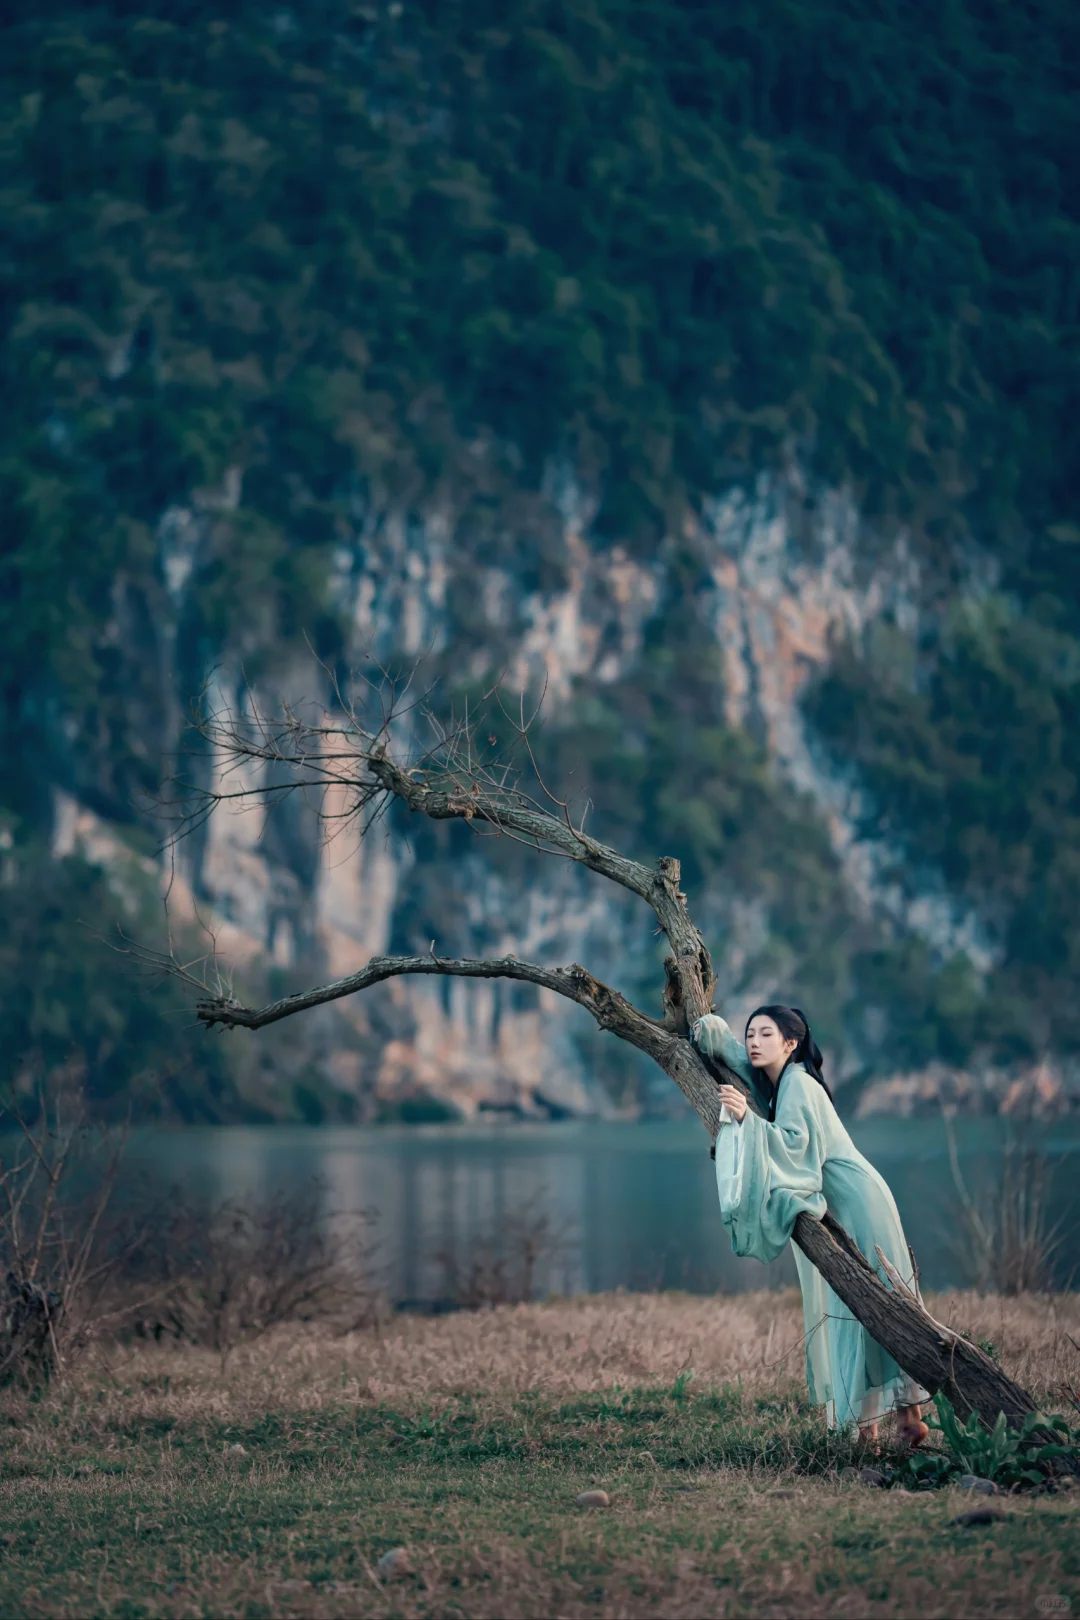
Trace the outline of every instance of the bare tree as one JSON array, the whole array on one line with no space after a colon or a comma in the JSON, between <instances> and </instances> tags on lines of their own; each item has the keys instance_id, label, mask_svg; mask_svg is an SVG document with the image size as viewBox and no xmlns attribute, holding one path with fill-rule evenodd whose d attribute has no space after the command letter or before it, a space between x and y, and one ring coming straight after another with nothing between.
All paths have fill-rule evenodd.
<instances>
[{"instance_id":1,"label":"bare tree","mask_svg":"<svg viewBox=\"0 0 1080 1620\"><path fill-rule=\"evenodd\" d=\"M0 1106L0 1372L0 1384L41 1382L63 1372L92 1338L110 1329L124 1312L110 1306L110 1288L134 1242L131 1232L114 1224L106 1232L106 1219L116 1186L126 1139L124 1127L96 1129L90 1125L79 1087L41 1092L28 1116L17 1097L9 1095Z\"/></svg>"},{"instance_id":2,"label":"bare tree","mask_svg":"<svg viewBox=\"0 0 1080 1620\"><path fill-rule=\"evenodd\" d=\"M380 1304L373 1259L375 1246L367 1236L372 1216L363 1211L327 1226L320 1182L291 1192L204 1205L175 1188L148 1227L131 1271L151 1289L156 1308L152 1322L140 1321L141 1332L164 1333L226 1354L238 1344L251 1341L283 1323L319 1320L345 1331L377 1320Z\"/></svg>"},{"instance_id":3,"label":"bare tree","mask_svg":"<svg viewBox=\"0 0 1080 1620\"><path fill-rule=\"evenodd\" d=\"M955 1133L949 1113L944 1116L950 1167L955 1194L945 1219L952 1252L976 1288L1009 1296L1050 1288L1063 1249L1074 1250L1076 1233L1064 1216L1053 1218L1053 1158L1023 1134L1010 1125L1003 1147L1003 1162L991 1185L970 1191L961 1169Z\"/></svg>"},{"instance_id":4,"label":"bare tree","mask_svg":"<svg viewBox=\"0 0 1080 1620\"><path fill-rule=\"evenodd\" d=\"M731 1070L704 1060L687 1037L691 1023L711 1010L716 980L709 949L688 910L677 859L665 855L649 867L592 836L564 801L545 787L530 740L535 716L509 716L497 689L486 696L498 709L492 729L474 714L454 724L440 723L425 694L416 698L380 673L378 679L360 681L354 697L332 681L334 710L308 720L287 706L269 715L249 691L243 709L200 707L194 726L220 767L210 787L186 785L176 803L179 837L225 804L271 804L292 793L306 793L329 828L347 822L365 836L392 805L436 822L461 822L477 835L513 840L540 856L570 861L638 896L650 908L668 944L659 1018L649 1015L578 963L553 967L524 961L511 954L497 959L454 959L428 954L373 957L362 971L252 1010L173 963L162 964L208 993L196 1008L204 1026L257 1030L400 975L506 978L543 987L580 1005L598 1025L650 1056L688 1098L712 1138L719 1128L717 1081L741 1084ZM1001 1411L1015 1423L1037 1408L1030 1395L1008 1378L978 1346L932 1318L898 1274L887 1288L841 1226L828 1213L820 1222L802 1213L795 1224L794 1240L856 1317L908 1373L932 1392L944 1392L962 1417L977 1411L991 1424ZM509 748L496 742L508 723L513 731ZM414 741L423 727L431 728L426 744Z\"/></svg>"}]
</instances>

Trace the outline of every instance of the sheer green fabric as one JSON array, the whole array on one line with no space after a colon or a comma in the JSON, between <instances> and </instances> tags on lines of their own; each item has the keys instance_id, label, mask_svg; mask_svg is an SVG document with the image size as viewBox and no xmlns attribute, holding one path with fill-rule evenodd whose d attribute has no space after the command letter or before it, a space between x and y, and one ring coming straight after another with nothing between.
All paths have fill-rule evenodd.
<instances>
[{"instance_id":1,"label":"sheer green fabric","mask_svg":"<svg viewBox=\"0 0 1080 1620\"><path fill-rule=\"evenodd\" d=\"M800 1065L791 1065L781 1077L773 1123L749 1109L740 1124L722 1123L715 1156L722 1217L736 1254L770 1262L779 1257L789 1242L797 1215L803 1211L818 1218L828 1209L851 1236L886 1285L891 1286L875 1251L878 1246L907 1283L918 1292L899 1214L886 1182L853 1144L824 1088ZM807 1383L812 1404L825 1406L830 1426L844 1428L875 1421L894 1408L928 1400L929 1396L861 1326L803 1254L792 1244L803 1299ZM746 1050L720 1016L708 1015L694 1027L694 1040L704 1053L720 1058L747 1083L758 1106L767 1113L770 1096L748 1061Z\"/></svg>"}]
</instances>

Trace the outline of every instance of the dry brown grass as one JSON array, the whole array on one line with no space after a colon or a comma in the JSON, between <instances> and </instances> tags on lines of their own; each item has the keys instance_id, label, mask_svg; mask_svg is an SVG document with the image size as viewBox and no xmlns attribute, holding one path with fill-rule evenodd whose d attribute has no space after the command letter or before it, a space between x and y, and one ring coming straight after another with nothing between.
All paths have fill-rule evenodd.
<instances>
[{"instance_id":1,"label":"dry brown grass","mask_svg":"<svg viewBox=\"0 0 1080 1620\"><path fill-rule=\"evenodd\" d=\"M196 1411L226 1422L280 1407L298 1410L358 1400L427 1404L468 1391L515 1396L531 1390L555 1397L619 1386L670 1385L680 1372L692 1369L699 1384L740 1383L750 1393L803 1377L802 1318L799 1292L791 1289L715 1298L679 1294L586 1296L431 1318L401 1315L368 1330L336 1336L319 1327L286 1326L225 1356L187 1345L139 1343L100 1351L78 1369L71 1388L109 1401L109 1390L137 1383L145 1392L124 1397L182 1418ZM992 1341L1006 1369L1041 1399L1055 1397L1063 1382L1077 1377L1077 1354L1066 1335L1080 1341L1080 1294L1003 1298L958 1292L927 1297L933 1313L979 1340Z\"/></svg>"}]
</instances>

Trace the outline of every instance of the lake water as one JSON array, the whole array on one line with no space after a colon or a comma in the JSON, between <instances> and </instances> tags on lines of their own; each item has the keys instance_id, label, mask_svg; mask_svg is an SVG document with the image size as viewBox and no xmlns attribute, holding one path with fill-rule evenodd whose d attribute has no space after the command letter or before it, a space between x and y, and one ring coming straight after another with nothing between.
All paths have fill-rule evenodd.
<instances>
[{"instance_id":1,"label":"lake water","mask_svg":"<svg viewBox=\"0 0 1080 1620\"><path fill-rule=\"evenodd\" d=\"M158 1189L176 1183L198 1198L259 1197L318 1181L328 1219L364 1209L377 1211L378 1260L390 1295L400 1301L435 1301L448 1293L446 1256L465 1266L469 1257L504 1248L511 1262L529 1232L540 1237L539 1291L682 1288L697 1292L736 1291L795 1282L791 1254L771 1266L735 1258L721 1223L707 1138L695 1120L630 1124L590 1122L351 1128L301 1127L190 1127L138 1132L128 1148L127 1175L149 1175ZM966 1281L954 1244L957 1221L944 1122L877 1118L851 1128L857 1146L881 1171L893 1190L927 1287ZM1080 1228L1080 1121L1068 1120L1024 1135L1049 1158L1055 1217ZM991 1196L1002 1180L1007 1125L996 1118L954 1121L963 1176L976 1195ZM1058 1285L1074 1286L1076 1242L1066 1243L1058 1265Z\"/></svg>"}]
</instances>

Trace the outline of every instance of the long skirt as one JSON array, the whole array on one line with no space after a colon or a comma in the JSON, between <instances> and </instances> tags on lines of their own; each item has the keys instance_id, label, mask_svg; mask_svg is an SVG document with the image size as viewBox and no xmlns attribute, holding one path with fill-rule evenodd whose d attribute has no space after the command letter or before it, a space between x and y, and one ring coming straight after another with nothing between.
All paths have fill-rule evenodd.
<instances>
[{"instance_id":1,"label":"long skirt","mask_svg":"<svg viewBox=\"0 0 1080 1620\"><path fill-rule=\"evenodd\" d=\"M830 1427L848 1429L879 1420L891 1410L929 1401L929 1393L910 1377L854 1317L810 1261L792 1243L802 1294L806 1348L806 1374L811 1404L825 1406ZM850 1235L887 1287L892 1287L876 1252L877 1245L916 1295L919 1291L895 1201L885 1181L870 1165L827 1163L823 1186L829 1210Z\"/></svg>"}]
</instances>

